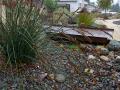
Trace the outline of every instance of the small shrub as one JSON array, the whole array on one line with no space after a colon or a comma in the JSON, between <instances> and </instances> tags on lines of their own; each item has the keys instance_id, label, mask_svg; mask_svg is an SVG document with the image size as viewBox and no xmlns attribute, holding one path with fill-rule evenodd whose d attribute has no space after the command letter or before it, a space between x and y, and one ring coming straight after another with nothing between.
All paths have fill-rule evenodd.
<instances>
[{"instance_id":1,"label":"small shrub","mask_svg":"<svg viewBox=\"0 0 120 90\"><path fill-rule=\"evenodd\" d=\"M6 23L3 23L1 17L0 20L0 37L3 39L0 42L0 43L3 48L3 52L6 57L7 63L17 64L18 63L30 63L35 62L37 55L37 50L36 45L42 37L43 29L41 19L41 15L39 13L39 8L38 10L35 6L34 8L31 2L29 5L27 5L21 0L18 1L16 0L16 6L13 8L6 7ZM6 1L6 3L9 3L11 1L7 0Z\"/></svg>"}]
</instances>

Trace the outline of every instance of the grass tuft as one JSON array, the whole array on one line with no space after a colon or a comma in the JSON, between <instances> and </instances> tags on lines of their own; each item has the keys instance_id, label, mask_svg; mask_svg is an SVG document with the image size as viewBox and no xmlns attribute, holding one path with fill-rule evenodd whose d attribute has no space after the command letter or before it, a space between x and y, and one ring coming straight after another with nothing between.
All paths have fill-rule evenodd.
<instances>
[{"instance_id":1,"label":"grass tuft","mask_svg":"<svg viewBox=\"0 0 120 90\"><path fill-rule=\"evenodd\" d=\"M17 0L15 1L14 2L15 4L14 8L6 6L6 16L5 23L2 21L3 17L0 18L0 35L1 39L0 43L3 48L3 52L6 57L7 63L15 64L18 63L31 63L36 61L37 53L37 47L38 41L40 44L40 40L43 32L43 28L41 18L39 11L40 10L31 3L26 3L22 0ZM9 4L11 1L9 0L7 0L3 3Z\"/></svg>"}]
</instances>

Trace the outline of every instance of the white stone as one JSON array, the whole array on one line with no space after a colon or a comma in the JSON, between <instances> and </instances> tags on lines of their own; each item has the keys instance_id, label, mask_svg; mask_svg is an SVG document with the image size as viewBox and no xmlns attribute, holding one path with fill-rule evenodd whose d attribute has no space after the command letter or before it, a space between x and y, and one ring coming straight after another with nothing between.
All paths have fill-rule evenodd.
<instances>
[{"instance_id":1,"label":"white stone","mask_svg":"<svg viewBox=\"0 0 120 90\"><path fill-rule=\"evenodd\" d=\"M93 68L92 70L91 68L89 73L93 74L94 72Z\"/></svg>"},{"instance_id":2,"label":"white stone","mask_svg":"<svg viewBox=\"0 0 120 90\"><path fill-rule=\"evenodd\" d=\"M83 71L86 73L90 70L87 68Z\"/></svg>"},{"instance_id":3,"label":"white stone","mask_svg":"<svg viewBox=\"0 0 120 90\"><path fill-rule=\"evenodd\" d=\"M97 58L96 57L92 55L89 55L88 58L89 60L93 60Z\"/></svg>"},{"instance_id":4,"label":"white stone","mask_svg":"<svg viewBox=\"0 0 120 90\"><path fill-rule=\"evenodd\" d=\"M104 55L100 56L100 59L105 61L109 61L109 58L106 56L102 56Z\"/></svg>"},{"instance_id":5,"label":"white stone","mask_svg":"<svg viewBox=\"0 0 120 90\"><path fill-rule=\"evenodd\" d=\"M120 60L120 56L118 56L117 55L116 60Z\"/></svg>"}]
</instances>

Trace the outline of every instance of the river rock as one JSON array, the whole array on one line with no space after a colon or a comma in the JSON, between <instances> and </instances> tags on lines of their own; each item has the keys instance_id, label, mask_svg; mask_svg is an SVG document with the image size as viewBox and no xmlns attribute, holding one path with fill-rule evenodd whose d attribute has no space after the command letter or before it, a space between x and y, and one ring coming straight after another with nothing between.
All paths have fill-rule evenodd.
<instances>
[{"instance_id":1,"label":"river rock","mask_svg":"<svg viewBox=\"0 0 120 90\"><path fill-rule=\"evenodd\" d=\"M116 60L120 60L120 56L118 56L117 55Z\"/></svg>"},{"instance_id":2,"label":"river rock","mask_svg":"<svg viewBox=\"0 0 120 90\"><path fill-rule=\"evenodd\" d=\"M103 55L108 55L109 54L109 50L106 48L101 48L100 50L100 54Z\"/></svg>"},{"instance_id":3,"label":"river rock","mask_svg":"<svg viewBox=\"0 0 120 90\"><path fill-rule=\"evenodd\" d=\"M109 52L109 55L108 56L113 59L115 56L114 51Z\"/></svg>"},{"instance_id":4,"label":"river rock","mask_svg":"<svg viewBox=\"0 0 120 90\"><path fill-rule=\"evenodd\" d=\"M109 44L107 46L110 51L119 51L120 49L120 42L119 42L115 40L111 40Z\"/></svg>"},{"instance_id":5,"label":"river rock","mask_svg":"<svg viewBox=\"0 0 120 90\"><path fill-rule=\"evenodd\" d=\"M47 78L50 80L54 80L55 79L55 75L53 74L49 74Z\"/></svg>"},{"instance_id":6,"label":"river rock","mask_svg":"<svg viewBox=\"0 0 120 90\"><path fill-rule=\"evenodd\" d=\"M120 56L117 56L115 61L113 62L120 65Z\"/></svg>"},{"instance_id":7,"label":"river rock","mask_svg":"<svg viewBox=\"0 0 120 90\"><path fill-rule=\"evenodd\" d=\"M109 58L106 56L102 55L101 57L100 55L100 59L105 61L109 61Z\"/></svg>"},{"instance_id":8,"label":"river rock","mask_svg":"<svg viewBox=\"0 0 120 90\"><path fill-rule=\"evenodd\" d=\"M96 59L96 57L92 55L89 55L88 58L88 60L92 60Z\"/></svg>"},{"instance_id":9,"label":"river rock","mask_svg":"<svg viewBox=\"0 0 120 90\"><path fill-rule=\"evenodd\" d=\"M56 74L55 79L56 81L61 83L65 81L65 76L62 74Z\"/></svg>"}]
</instances>

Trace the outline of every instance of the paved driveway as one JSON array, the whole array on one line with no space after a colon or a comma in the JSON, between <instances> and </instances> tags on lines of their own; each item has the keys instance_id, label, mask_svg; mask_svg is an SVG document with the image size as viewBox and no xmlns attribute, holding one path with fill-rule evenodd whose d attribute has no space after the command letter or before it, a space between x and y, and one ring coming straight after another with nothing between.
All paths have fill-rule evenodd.
<instances>
[{"instance_id":1,"label":"paved driveway","mask_svg":"<svg viewBox=\"0 0 120 90\"><path fill-rule=\"evenodd\" d=\"M113 24L114 21L119 21L120 19L113 19L111 20L96 20L96 23L100 24L104 24L105 25L109 28L110 28L114 29L113 38L115 40L120 41L120 25Z\"/></svg>"}]
</instances>

